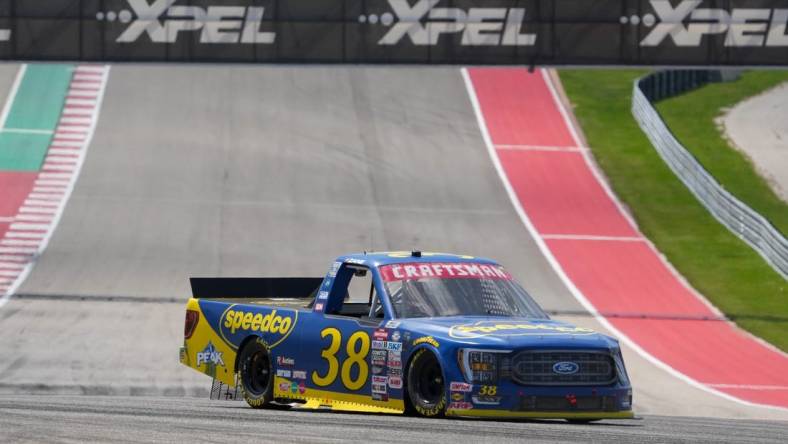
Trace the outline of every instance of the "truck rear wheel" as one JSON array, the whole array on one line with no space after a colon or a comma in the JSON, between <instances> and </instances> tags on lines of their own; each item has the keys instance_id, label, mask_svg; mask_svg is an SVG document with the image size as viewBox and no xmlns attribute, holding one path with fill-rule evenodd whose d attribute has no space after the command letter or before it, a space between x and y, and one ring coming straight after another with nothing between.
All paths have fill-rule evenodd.
<instances>
[{"instance_id":1,"label":"truck rear wheel","mask_svg":"<svg viewBox=\"0 0 788 444\"><path fill-rule=\"evenodd\" d=\"M247 343L240 352L239 359L239 368L241 388L244 398L249 405L254 408L263 408L270 404L273 398L273 379L272 365L267 347L258 338Z\"/></svg>"},{"instance_id":2,"label":"truck rear wheel","mask_svg":"<svg viewBox=\"0 0 788 444\"><path fill-rule=\"evenodd\" d=\"M416 352L408 368L407 379L407 389L411 405L416 412L425 417L439 417L443 415L447 405L446 388L439 361L433 353L425 349L421 349Z\"/></svg>"}]
</instances>

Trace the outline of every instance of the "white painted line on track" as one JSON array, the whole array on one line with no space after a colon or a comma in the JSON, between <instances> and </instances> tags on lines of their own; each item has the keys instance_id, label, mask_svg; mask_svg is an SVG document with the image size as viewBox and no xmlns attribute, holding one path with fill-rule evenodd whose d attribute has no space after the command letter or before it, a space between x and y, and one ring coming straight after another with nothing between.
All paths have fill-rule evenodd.
<instances>
[{"instance_id":1,"label":"white painted line on track","mask_svg":"<svg viewBox=\"0 0 788 444\"><path fill-rule=\"evenodd\" d=\"M45 158L45 162L54 163L60 163L69 164L76 163L77 159L73 157L69 157L54 155L50 155Z\"/></svg>"},{"instance_id":2,"label":"white painted line on track","mask_svg":"<svg viewBox=\"0 0 788 444\"><path fill-rule=\"evenodd\" d=\"M563 234L542 234L541 237L548 240L576 240L599 241L612 241L635 242L644 242L645 238L641 237L625 236L607 236L585 235Z\"/></svg>"},{"instance_id":3,"label":"white painted line on track","mask_svg":"<svg viewBox=\"0 0 788 444\"><path fill-rule=\"evenodd\" d=\"M45 237L45 233L41 232L19 231L10 231L6 233L6 238L15 238L38 239L42 239Z\"/></svg>"},{"instance_id":4,"label":"white painted line on track","mask_svg":"<svg viewBox=\"0 0 788 444\"><path fill-rule=\"evenodd\" d=\"M781 407L752 403L732 396L711 387L685 375L653 356L631 339L616 328L603 316L596 309L584 295L569 278L548 247L525 212L503 168L491 138L469 73L467 68L460 68L470 100L476 116L478 125L492 162L504 187L512 205L541 252L558 276L571 293L590 314L603 326L619 338L637 353L652 364L694 387L732 401L749 406L784 411L788 410ZM581 146L577 132L567 114L545 70L540 70L556 104L577 146ZM617 205L621 205L603 181L597 176L599 182ZM623 213L635 227L637 226L627 213ZM595 175L600 173L592 168ZM587 151L584 156L588 162Z\"/></svg>"},{"instance_id":5,"label":"white painted line on track","mask_svg":"<svg viewBox=\"0 0 788 444\"><path fill-rule=\"evenodd\" d=\"M28 64L22 64L17 72L16 76L6 99L2 112L0 112L0 128L4 128L9 113L17 94L23 78L27 69Z\"/></svg>"},{"instance_id":6,"label":"white painted line on track","mask_svg":"<svg viewBox=\"0 0 788 444\"><path fill-rule=\"evenodd\" d=\"M0 276L5 277L15 278L19 275L19 271L15 271L5 270L0 269Z\"/></svg>"},{"instance_id":7,"label":"white painted line on track","mask_svg":"<svg viewBox=\"0 0 788 444\"><path fill-rule=\"evenodd\" d=\"M31 129L17 128L2 128L2 132L10 133L29 134L49 135L54 132L51 130Z\"/></svg>"},{"instance_id":8,"label":"white painted line on track","mask_svg":"<svg viewBox=\"0 0 788 444\"><path fill-rule=\"evenodd\" d=\"M27 199L24 203L25 206L38 207L56 207L58 206L58 202L54 201L50 201L33 199Z\"/></svg>"},{"instance_id":9,"label":"white painted line on track","mask_svg":"<svg viewBox=\"0 0 788 444\"><path fill-rule=\"evenodd\" d=\"M35 248L13 247L0 247L0 254L7 254L9 253L14 254L33 254L37 251Z\"/></svg>"},{"instance_id":10,"label":"white painted line on track","mask_svg":"<svg viewBox=\"0 0 788 444\"><path fill-rule=\"evenodd\" d=\"M511 145L505 144L503 145L495 145L496 149L506 150L521 151L536 151L559 152L582 152L589 149L588 148L578 147L569 147L549 146L527 145Z\"/></svg>"},{"instance_id":11,"label":"white painted line on track","mask_svg":"<svg viewBox=\"0 0 788 444\"><path fill-rule=\"evenodd\" d=\"M0 217L0 223L10 223L15 221L15 217Z\"/></svg>"},{"instance_id":12,"label":"white painted line on track","mask_svg":"<svg viewBox=\"0 0 788 444\"><path fill-rule=\"evenodd\" d=\"M45 231L49 228L49 224L43 224L21 223L13 223L10 228L14 230L24 231L28 230L37 231Z\"/></svg>"},{"instance_id":13,"label":"white painted line on track","mask_svg":"<svg viewBox=\"0 0 788 444\"><path fill-rule=\"evenodd\" d=\"M79 150L75 149L65 148L51 148L47 151L50 155L54 154L59 155L78 156L79 154Z\"/></svg>"},{"instance_id":14,"label":"white painted line on track","mask_svg":"<svg viewBox=\"0 0 788 444\"><path fill-rule=\"evenodd\" d=\"M93 109L88 109L73 107L64 108L63 115L66 116L88 116L92 114Z\"/></svg>"},{"instance_id":15,"label":"white painted line on track","mask_svg":"<svg viewBox=\"0 0 788 444\"><path fill-rule=\"evenodd\" d=\"M61 118L60 122L63 123L71 125L78 124L85 124L87 127L92 119L91 118L77 117L64 117L66 118Z\"/></svg>"},{"instance_id":16,"label":"white painted line on track","mask_svg":"<svg viewBox=\"0 0 788 444\"><path fill-rule=\"evenodd\" d=\"M32 193L28 195L28 199L46 200L58 202L60 201L61 197L60 195L56 195L39 193Z\"/></svg>"},{"instance_id":17,"label":"white painted line on track","mask_svg":"<svg viewBox=\"0 0 788 444\"><path fill-rule=\"evenodd\" d=\"M783 391L788 391L788 386L776 385L761 385L739 384L706 384L712 387L719 388L743 389L746 390L766 390L770 391L774 390Z\"/></svg>"},{"instance_id":18,"label":"white painted line on track","mask_svg":"<svg viewBox=\"0 0 788 444\"><path fill-rule=\"evenodd\" d=\"M61 140L57 140L52 143L52 145L62 146L81 147L84 145L84 141Z\"/></svg>"},{"instance_id":19,"label":"white painted line on track","mask_svg":"<svg viewBox=\"0 0 788 444\"><path fill-rule=\"evenodd\" d=\"M16 216L16 221L27 222L51 222L53 217L50 215L40 215L24 214L20 214Z\"/></svg>"},{"instance_id":20,"label":"white painted line on track","mask_svg":"<svg viewBox=\"0 0 788 444\"><path fill-rule=\"evenodd\" d=\"M9 239L0 239L0 245L11 246L38 246L40 242L33 240Z\"/></svg>"}]
</instances>

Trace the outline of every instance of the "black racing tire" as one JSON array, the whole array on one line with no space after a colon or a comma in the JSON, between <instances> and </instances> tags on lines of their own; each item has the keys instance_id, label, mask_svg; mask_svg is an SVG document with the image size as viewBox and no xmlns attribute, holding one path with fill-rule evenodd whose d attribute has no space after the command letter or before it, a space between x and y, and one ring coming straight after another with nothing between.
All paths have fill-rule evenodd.
<instances>
[{"instance_id":1,"label":"black racing tire","mask_svg":"<svg viewBox=\"0 0 788 444\"><path fill-rule=\"evenodd\" d=\"M244 347L239 354L238 367L239 378L242 394L247 403L253 408L265 408L270 404L273 398L273 383L274 379L273 368L268 347L259 339L249 341Z\"/></svg>"},{"instance_id":2,"label":"black racing tire","mask_svg":"<svg viewBox=\"0 0 788 444\"><path fill-rule=\"evenodd\" d=\"M414 355L408 368L407 377L407 390L410 405L416 413L424 417L443 417L447 406L446 385L438 358L430 351L426 349L420 349Z\"/></svg>"}]
</instances>

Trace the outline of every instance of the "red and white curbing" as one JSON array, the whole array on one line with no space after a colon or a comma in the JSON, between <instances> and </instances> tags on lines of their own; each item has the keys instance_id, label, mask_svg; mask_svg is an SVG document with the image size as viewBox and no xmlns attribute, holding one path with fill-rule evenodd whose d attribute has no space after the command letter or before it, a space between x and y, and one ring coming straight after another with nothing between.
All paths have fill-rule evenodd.
<instances>
[{"instance_id":1,"label":"red and white curbing","mask_svg":"<svg viewBox=\"0 0 788 444\"><path fill-rule=\"evenodd\" d=\"M22 283L33 267L35 260L44 250L60 218L77 179L96 126L109 72L109 65L80 65L75 68L58 125L49 146L46 157L33 187L0 243L0 307L4 304Z\"/></svg>"}]
</instances>

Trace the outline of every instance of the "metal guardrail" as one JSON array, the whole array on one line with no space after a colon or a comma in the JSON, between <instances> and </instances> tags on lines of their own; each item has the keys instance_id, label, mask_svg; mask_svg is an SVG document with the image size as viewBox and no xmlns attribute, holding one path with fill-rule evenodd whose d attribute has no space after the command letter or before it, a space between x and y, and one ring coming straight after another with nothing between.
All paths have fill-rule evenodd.
<instances>
[{"instance_id":1,"label":"metal guardrail","mask_svg":"<svg viewBox=\"0 0 788 444\"><path fill-rule=\"evenodd\" d=\"M632 111L635 118L661 157L678 177L715 218L764 257L771 266L786 279L788 279L788 241L768 220L726 191L680 143L673 135L652 105L652 101L660 100L700 86L706 83L723 80L720 71L663 71L651 74L635 81L633 87Z\"/></svg>"}]
</instances>

